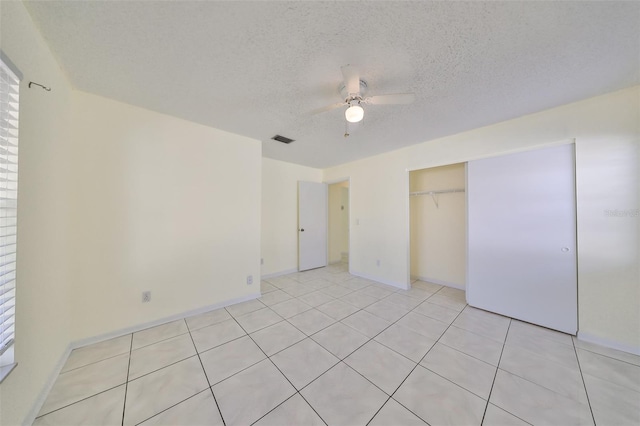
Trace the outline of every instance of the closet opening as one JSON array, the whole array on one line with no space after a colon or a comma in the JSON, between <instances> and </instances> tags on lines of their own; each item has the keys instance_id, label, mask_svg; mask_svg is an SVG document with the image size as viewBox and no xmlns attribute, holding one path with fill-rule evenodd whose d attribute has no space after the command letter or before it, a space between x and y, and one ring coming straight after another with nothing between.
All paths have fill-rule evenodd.
<instances>
[{"instance_id":1,"label":"closet opening","mask_svg":"<svg viewBox=\"0 0 640 426\"><path fill-rule=\"evenodd\" d=\"M410 272L411 282L417 280L424 281L464 290L466 286L467 242L466 170L466 162L450 165L428 168L409 172L410 208Z\"/></svg>"}]
</instances>

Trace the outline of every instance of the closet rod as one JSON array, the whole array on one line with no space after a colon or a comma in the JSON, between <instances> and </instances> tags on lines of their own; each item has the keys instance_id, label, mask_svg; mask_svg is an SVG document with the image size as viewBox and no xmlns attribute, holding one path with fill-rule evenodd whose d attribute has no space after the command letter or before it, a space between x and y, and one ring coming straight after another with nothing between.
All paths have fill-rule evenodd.
<instances>
[{"instance_id":1,"label":"closet rod","mask_svg":"<svg viewBox=\"0 0 640 426\"><path fill-rule=\"evenodd\" d=\"M466 189L448 189L446 190L427 191L423 191L411 192L410 194L411 196L428 195L436 195L450 193L464 193Z\"/></svg>"}]
</instances>

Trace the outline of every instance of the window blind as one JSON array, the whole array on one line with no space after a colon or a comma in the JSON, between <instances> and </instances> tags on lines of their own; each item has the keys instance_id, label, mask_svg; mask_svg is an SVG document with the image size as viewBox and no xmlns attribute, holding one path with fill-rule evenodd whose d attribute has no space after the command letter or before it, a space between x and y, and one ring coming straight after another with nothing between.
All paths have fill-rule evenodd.
<instances>
[{"instance_id":1,"label":"window blind","mask_svg":"<svg viewBox=\"0 0 640 426\"><path fill-rule=\"evenodd\" d=\"M17 199L18 162L19 79L12 71L3 60L0 60L0 356L13 344L15 331L16 265Z\"/></svg>"}]
</instances>

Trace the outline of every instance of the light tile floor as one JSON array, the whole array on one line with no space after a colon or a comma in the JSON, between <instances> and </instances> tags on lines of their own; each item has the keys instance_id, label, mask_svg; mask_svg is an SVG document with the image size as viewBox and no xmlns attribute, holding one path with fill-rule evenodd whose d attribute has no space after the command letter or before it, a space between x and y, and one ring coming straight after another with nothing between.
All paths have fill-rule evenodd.
<instances>
[{"instance_id":1,"label":"light tile floor","mask_svg":"<svg viewBox=\"0 0 640 426\"><path fill-rule=\"evenodd\" d=\"M571 424L640 425L640 357L576 340L570 336L467 306L464 292L417 280L408 292L349 275L343 265L333 265L326 268L269 279L261 283L261 298L73 350L36 420L35 425L275 425L479 425Z\"/></svg>"}]
</instances>

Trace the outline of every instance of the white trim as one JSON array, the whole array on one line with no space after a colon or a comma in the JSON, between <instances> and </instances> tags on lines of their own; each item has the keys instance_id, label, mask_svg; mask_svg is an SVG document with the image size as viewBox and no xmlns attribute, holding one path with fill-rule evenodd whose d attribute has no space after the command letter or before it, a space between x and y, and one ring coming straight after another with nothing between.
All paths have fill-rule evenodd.
<instances>
[{"instance_id":1,"label":"white trim","mask_svg":"<svg viewBox=\"0 0 640 426\"><path fill-rule=\"evenodd\" d=\"M0 366L0 385L4 380L17 365L17 363L11 363L13 364L9 364Z\"/></svg>"},{"instance_id":2,"label":"white trim","mask_svg":"<svg viewBox=\"0 0 640 426\"><path fill-rule=\"evenodd\" d=\"M271 278L275 278L281 276L290 274L298 272L298 268L293 268L295 269L290 269L282 271L266 274L261 276L262 281L263 280L267 280Z\"/></svg>"},{"instance_id":3,"label":"white trim","mask_svg":"<svg viewBox=\"0 0 640 426\"><path fill-rule=\"evenodd\" d=\"M466 289L464 284L453 283L451 282L425 277L419 276L411 276L412 280L416 280L423 281L440 285L465 291Z\"/></svg>"},{"instance_id":4,"label":"white trim","mask_svg":"<svg viewBox=\"0 0 640 426\"><path fill-rule=\"evenodd\" d=\"M78 348L136 332L155 326L180 319L200 314L239 303L255 299L261 297L261 293L254 293L247 296L232 299L200 308L183 312L156 320L140 324L93 337L77 340L70 343L59 359L25 419L24 424L30 425L34 422L55 382L66 362L72 350Z\"/></svg>"},{"instance_id":5,"label":"white trim","mask_svg":"<svg viewBox=\"0 0 640 426\"><path fill-rule=\"evenodd\" d=\"M405 233L406 261L406 270L407 290L411 288L411 238L412 234L411 229L411 206L410 195L411 189L410 170L406 168L405 173L404 191L405 207L405 219L406 217L405 226L406 226Z\"/></svg>"},{"instance_id":6,"label":"white trim","mask_svg":"<svg viewBox=\"0 0 640 426\"><path fill-rule=\"evenodd\" d=\"M180 319L200 314L221 308L261 297L261 293L253 293L251 295L233 299L196 309L183 312L159 319L96 336L75 341L71 343L73 349L97 343L132 333Z\"/></svg>"},{"instance_id":7,"label":"white trim","mask_svg":"<svg viewBox=\"0 0 640 426\"><path fill-rule=\"evenodd\" d=\"M23 78L23 74L22 73L19 69L2 50L1 48L0 50L0 59L13 73L16 77L19 83L22 82Z\"/></svg>"},{"instance_id":8,"label":"white trim","mask_svg":"<svg viewBox=\"0 0 640 426\"><path fill-rule=\"evenodd\" d=\"M578 331L577 339L583 341L596 344L602 346L640 356L640 347L626 344L622 343L609 339L600 337L584 332Z\"/></svg>"},{"instance_id":9,"label":"white trim","mask_svg":"<svg viewBox=\"0 0 640 426\"><path fill-rule=\"evenodd\" d=\"M380 279L380 278L364 274L355 271L349 273L355 276L373 281L383 284L398 288L404 290L410 289L410 285L403 283L394 282Z\"/></svg>"},{"instance_id":10,"label":"white trim","mask_svg":"<svg viewBox=\"0 0 640 426\"><path fill-rule=\"evenodd\" d=\"M329 224L329 198L328 193L330 185L347 182L348 196L348 227L347 232L348 246L348 250L347 254L351 253L351 241L352 237L351 232L352 223L351 225L352 215L352 198L351 176L325 181L323 182L327 185L327 260L329 260L329 231L330 233ZM349 255L347 263L349 273L351 273L351 258ZM341 260L338 262L333 262L338 263L342 262L344 252L341 252Z\"/></svg>"},{"instance_id":11,"label":"white trim","mask_svg":"<svg viewBox=\"0 0 640 426\"><path fill-rule=\"evenodd\" d=\"M68 343L66 350L62 354L59 359L34 402L31 409L28 413L23 424L26 425L32 425L41 409L55 383L73 348L72 343Z\"/></svg>"},{"instance_id":12,"label":"white trim","mask_svg":"<svg viewBox=\"0 0 640 426\"><path fill-rule=\"evenodd\" d=\"M350 176L348 177L346 177L329 180L323 182L329 185L345 182L349 182L350 184Z\"/></svg>"},{"instance_id":13,"label":"white trim","mask_svg":"<svg viewBox=\"0 0 640 426\"><path fill-rule=\"evenodd\" d=\"M465 290L465 301L466 299L466 289L468 285L469 281L469 221L468 207L469 203L469 194L468 190L469 186L468 177L468 162L464 162L465 186L465 194L464 192L465 200L464 199L465 207L465 224L464 222L465 230L465 284L464 282Z\"/></svg>"}]
</instances>

